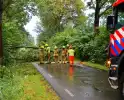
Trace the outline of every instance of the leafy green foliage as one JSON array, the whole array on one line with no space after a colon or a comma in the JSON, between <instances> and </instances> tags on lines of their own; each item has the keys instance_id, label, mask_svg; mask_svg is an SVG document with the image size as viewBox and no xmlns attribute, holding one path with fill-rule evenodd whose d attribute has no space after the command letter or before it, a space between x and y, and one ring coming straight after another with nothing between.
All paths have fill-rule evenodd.
<instances>
[{"instance_id":1,"label":"leafy green foliage","mask_svg":"<svg viewBox=\"0 0 124 100\"><path fill-rule=\"evenodd\" d=\"M58 33L50 39L49 38L49 43L51 47L54 47L56 44L60 49L64 44L66 47L66 44L72 44L76 52L76 57L81 59L82 60L90 60L90 61L99 63L103 64L105 62L106 58L106 56L105 49L109 41L108 33L103 26L102 28L101 26L100 30L100 34L98 36L94 37L94 33L88 33L84 32L84 33L75 28L76 29L70 28L71 29L66 29L64 32Z\"/></svg>"},{"instance_id":2,"label":"leafy green foliage","mask_svg":"<svg viewBox=\"0 0 124 100\"><path fill-rule=\"evenodd\" d=\"M36 61L40 60L39 59L39 50L37 49L29 49L21 48L21 50L20 48L18 52L15 56L15 59L18 60L29 62Z\"/></svg>"},{"instance_id":3,"label":"leafy green foliage","mask_svg":"<svg viewBox=\"0 0 124 100\"><path fill-rule=\"evenodd\" d=\"M80 0L72 0L74 1L66 0L67 1L61 0L36 0L39 12L39 14L41 21L41 26L43 29L42 35L44 33L50 36L50 34L54 34L58 32L60 32L64 30L64 28L68 26L71 21L72 24L70 25L74 24L74 26L75 26L82 23L86 21L85 18L84 13L81 11L84 9L84 5L82 1Z\"/></svg>"},{"instance_id":4,"label":"leafy green foliage","mask_svg":"<svg viewBox=\"0 0 124 100\"><path fill-rule=\"evenodd\" d=\"M27 35L27 33L21 30L17 27L15 22L13 20L12 22L8 22L3 24L3 38L4 52L4 64L6 64L10 62L12 63L13 61L14 56L17 54L18 50L19 49L14 49L8 47L12 46L10 47L21 46L32 46L34 45L33 41L34 42L31 36L29 35Z\"/></svg>"},{"instance_id":5,"label":"leafy green foliage","mask_svg":"<svg viewBox=\"0 0 124 100\"><path fill-rule=\"evenodd\" d=\"M31 1L33 0L25 0L27 1L22 0L18 1L19 0L5 0L4 4L3 5L3 20L2 18L3 24L3 28L2 32L3 36L4 56L4 64L6 64L10 62L12 63L14 60L12 59L14 56L18 51L19 50L9 48L11 45L11 47L20 46L33 46L34 44L34 42L32 38L29 34L24 28L24 26L29 20L30 22L31 15L36 14L36 8L33 2ZM30 12L31 14L29 14Z\"/></svg>"},{"instance_id":6,"label":"leafy green foliage","mask_svg":"<svg viewBox=\"0 0 124 100\"><path fill-rule=\"evenodd\" d=\"M67 30L66 28L64 32L56 33L56 36L54 36L50 39L49 40L50 47L51 45L52 47L56 45L60 48L64 45L66 46L68 44L72 44L76 51L76 55L77 57L81 57L81 53L80 53L83 47L83 43L84 44L90 41L90 39L94 38L93 37L93 34L91 33L82 33L82 31L77 30L79 29L73 28L68 28Z\"/></svg>"},{"instance_id":7,"label":"leafy green foliage","mask_svg":"<svg viewBox=\"0 0 124 100\"><path fill-rule=\"evenodd\" d=\"M68 0L25 0L27 1L21 0L20 1L14 0L5 0L3 8L4 8L3 15L3 43L5 47L4 48L4 60L7 62L12 62L12 61L14 57L28 61L31 61L38 60L38 54L37 50L32 50L30 49L22 51L22 50L13 50L7 47L8 46L22 46L20 45L29 46L33 46L34 41L33 40L29 33L25 31L24 26L30 19L32 15L37 14L38 14L41 21L38 25L38 30L36 31L40 32L37 39L38 43L38 45L43 44L40 42L42 42L46 43L47 41L52 48L56 45L60 48L64 45L68 44L72 44L76 52L76 57L77 57L83 60L90 60L94 62L103 63L105 59L105 55L104 50L108 42L108 35L105 29L106 28L102 28L105 23L105 19L102 23L102 26L100 26L100 33L98 36L94 36L93 31L93 16L86 17L84 13L85 8L84 3L80 0L72 0L74 1ZM98 0L95 0L91 8L95 9L94 7L98 5L99 5L98 17L104 18L110 11L108 10L106 11L108 5L111 5L112 1L113 0L105 0L98 2Z\"/></svg>"},{"instance_id":8,"label":"leafy green foliage","mask_svg":"<svg viewBox=\"0 0 124 100\"><path fill-rule=\"evenodd\" d=\"M99 63L104 64L105 60L106 60L106 56L105 49L109 42L109 36L107 31L103 28L99 30L102 31L99 33L101 34L97 36L93 39L87 43L85 43L83 48L82 51L82 56L84 59L84 61L86 56L86 60L92 60L90 61Z\"/></svg>"},{"instance_id":9,"label":"leafy green foliage","mask_svg":"<svg viewBox=\"0 0 124 100\"><path fill-rule=\"evenodd\" d=\"M1 67L0 70L0 92L1 90L0 95L0 99L3 100L19 100L20 98L23 94L23 90L21 84L20 86L21 78L22 77L16 76L14 75L12 71L13 70L8 69L10 68L5 67Z\"/></svg>"},{"instance_id":10,"label":"leafy green foliage","mask_svg":"<svg viewBox=\"0 0 124 100\"><path fill-rule=\"evenodd\" d=\"M85 8L83 3L81 0L77 0L71 1L67 0L66 2L58 0L57 2L56 0L54 1L48 0L39 2L39 0L37 0L38 7L39 9L39 13L41 21L42 32L39 34L38 39L38 41L39 45L41 41L48 42L52 49L56 44L60 49L63 45L70 44L72 44L76 52L76 57L81 59L82 60L89 60L93 62L101 63L103 64L106 58L105 48L109 42L109 35L104 26L106 21L105 18L107 15L111 13L111 9L109 9L110 6L113 2L113 0L91 0L92 2L91 6L90 4L90 9L94 9L96 15L94 15L94 13L87 18L84 14L84 8ZM99 31L98 30L99 34L95 36L93 31L94 29L93 23L95 24ZM99 18L103 19L102 20L102 21L99 28ZM74 13L74 17L73 15ZM95 16L95 20L94 18Z\"/></svg>"},{"instance_id":11,"label":"leafy green foliage","mask_svg":"<svg viewBox=\"0 0 124 100\"><path fill-rule=\"evenodd\" d=\"M42 97L42 100L48 100L52 99L56 100L60 100L60 99L49 85L45 80L30 63L22 63L15 66L3 67L0 68L0 100L31 100L41 100ZM2 74L2 78L1 76Z\"/></svg>"}]
</instances>

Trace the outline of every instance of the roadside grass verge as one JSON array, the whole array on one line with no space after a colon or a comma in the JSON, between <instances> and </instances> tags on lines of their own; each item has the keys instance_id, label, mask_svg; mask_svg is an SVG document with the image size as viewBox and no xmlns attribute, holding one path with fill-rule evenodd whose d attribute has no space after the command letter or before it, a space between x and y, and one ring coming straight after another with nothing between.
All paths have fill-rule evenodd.
<instances>
[{"instance_id":1,"label":"roadside grass verge","mask_svg":"<svg viewBox=\"0 0 124 100\"><path fill-rule=\"evenodd\" d=\"M28 63L22 63L24 64L19 64L15 66L11 67L0 68L0 100L60 100L60 99L56 94L54 90L52 88L43 77L44 76L41 76L33 66L32 64Z\"/></svg>"},{"instance_id":2,"label":"roadside grass verge","mask_svg":"<svg viewBox=\"0 0 124 100\"><path fill-rule=\"evenodd\" d=\"M106 66L94 63L90 62L82 62L83 65L91 67L102 70L108 71L108 68Z\"/></svg>"}]
</instances>

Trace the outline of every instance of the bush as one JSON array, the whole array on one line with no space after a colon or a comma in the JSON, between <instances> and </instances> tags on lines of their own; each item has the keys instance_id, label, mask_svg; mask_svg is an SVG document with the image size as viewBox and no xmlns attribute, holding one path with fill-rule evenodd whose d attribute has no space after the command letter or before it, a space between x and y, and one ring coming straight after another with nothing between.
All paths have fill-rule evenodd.
<instances>
[{"instance_id":1,"label":"bush","mask_svg":"<svg viewBox=\"0 0 124 100\"><path fill-rule=\"evenodd\" d=\"M49 38L49 43L52 48L56 45L60 48L64 45L66 46L68 44L72 44L76 52L76 56L77 58L81 58L82 60L82 55L81 54L83 47L84 49L84 44L90 41L93 37L93 33L87 33L87 34L82 32L82 31L79 30L75 28L68 28L70 29L66 29L64 32L56 33L55 37L54 35L50 40Z\"/></svg>"},{"instance_id":2,"label":"bush","mask_svg":"<svg viewBox=\"0 0 124 100\"><path fill-rule=\"evenodd\" d=\"M27 62L38 61L39 59L39 50L37 49L25 49L23 48L19 50L16 56L16 60L17 59Z\"/></svg>"},{"instance_id":3,"label":"bush","mask_svg":"<svg viewBox=\"0 0 124 100\"><path fill-rule=\"evenodd\" d=\"M24 87L20 86L21 78L20 76L15 76L12 71L13 70L7 67L1 67L0 70L0 100L19 100L20 98L23 94L23 90L21 89Z\"/></svg>"},{"instance_id":4,"label":"bush","mask_svg":"<svg viewBox=\"0 0 124 100\"><path fill-rule=\"evenodd\" d=\"M105 60L106 60L106 56L105 49L107 45L109 42L109 36L107 31L103 28L100 30L100 34L97 36L92 40L87 43L84 44L84 47L82 51L82 57L86 58L85 57L86 55L88 59L83 59L85 60L89 60L93 62L104 64Z\"/></svg>"},{"instance_id":5,"label":"bush","mask_svg":"<svg viewBox=\"0 0 124 100\"><path fill-rule=\"evenodd\" d=\"M106 27L100 27L100 31L99 35L95 36L94 37L94 33L91 32L91 33L74 28L67 29L63 32L59 33L56 33L56 35L49 39L49 43L51 47L55 46L56 45L59 47L63 47L61 46L68 44L72 44L76 52L76 57L84 61L85 60L90 60L90 61L103 64L106 58L105 48L109 42L109 35L105 28Z\"/></svg>"}]
</instances>

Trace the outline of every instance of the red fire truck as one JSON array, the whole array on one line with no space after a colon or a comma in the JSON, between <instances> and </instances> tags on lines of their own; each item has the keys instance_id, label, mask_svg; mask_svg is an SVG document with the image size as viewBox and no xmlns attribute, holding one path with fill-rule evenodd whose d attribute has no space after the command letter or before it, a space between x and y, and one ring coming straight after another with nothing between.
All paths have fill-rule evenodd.
<instances>
[{"instance_id":1,"label":"red fire truck","mask_svg":"<svg viewBox=\"0 0 124 100\"><path fill-rule=\"evenodd\" d=\"M124 0L116 0L118 1L114 2L112 6L113 10L112 15L109 15L107 18L107 28L110 32L110 40L109 44L108 48L109 47L108 51L109 51L108 55L110 60L108 62L110 66L109 71L109 76L108 80L112 88L117 89L119 89L121 94L124 95Z\"/></svg>"}]
</instances>

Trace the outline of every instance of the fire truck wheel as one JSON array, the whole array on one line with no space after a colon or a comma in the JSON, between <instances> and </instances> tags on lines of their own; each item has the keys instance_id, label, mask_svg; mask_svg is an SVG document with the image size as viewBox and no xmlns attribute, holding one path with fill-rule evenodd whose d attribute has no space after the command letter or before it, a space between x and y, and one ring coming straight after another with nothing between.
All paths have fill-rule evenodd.
<instances>
[{"instance_id":1,"label":"fire truck wheel","mask_svg":"<svg viewBox=\"0 0 124 100\"><path fill-rule=\"evenodd\" d=\"M119 81L119 89L122 97L123 96L124 98L124 72L123 72Z\"/></svg>"}]
</instances>

